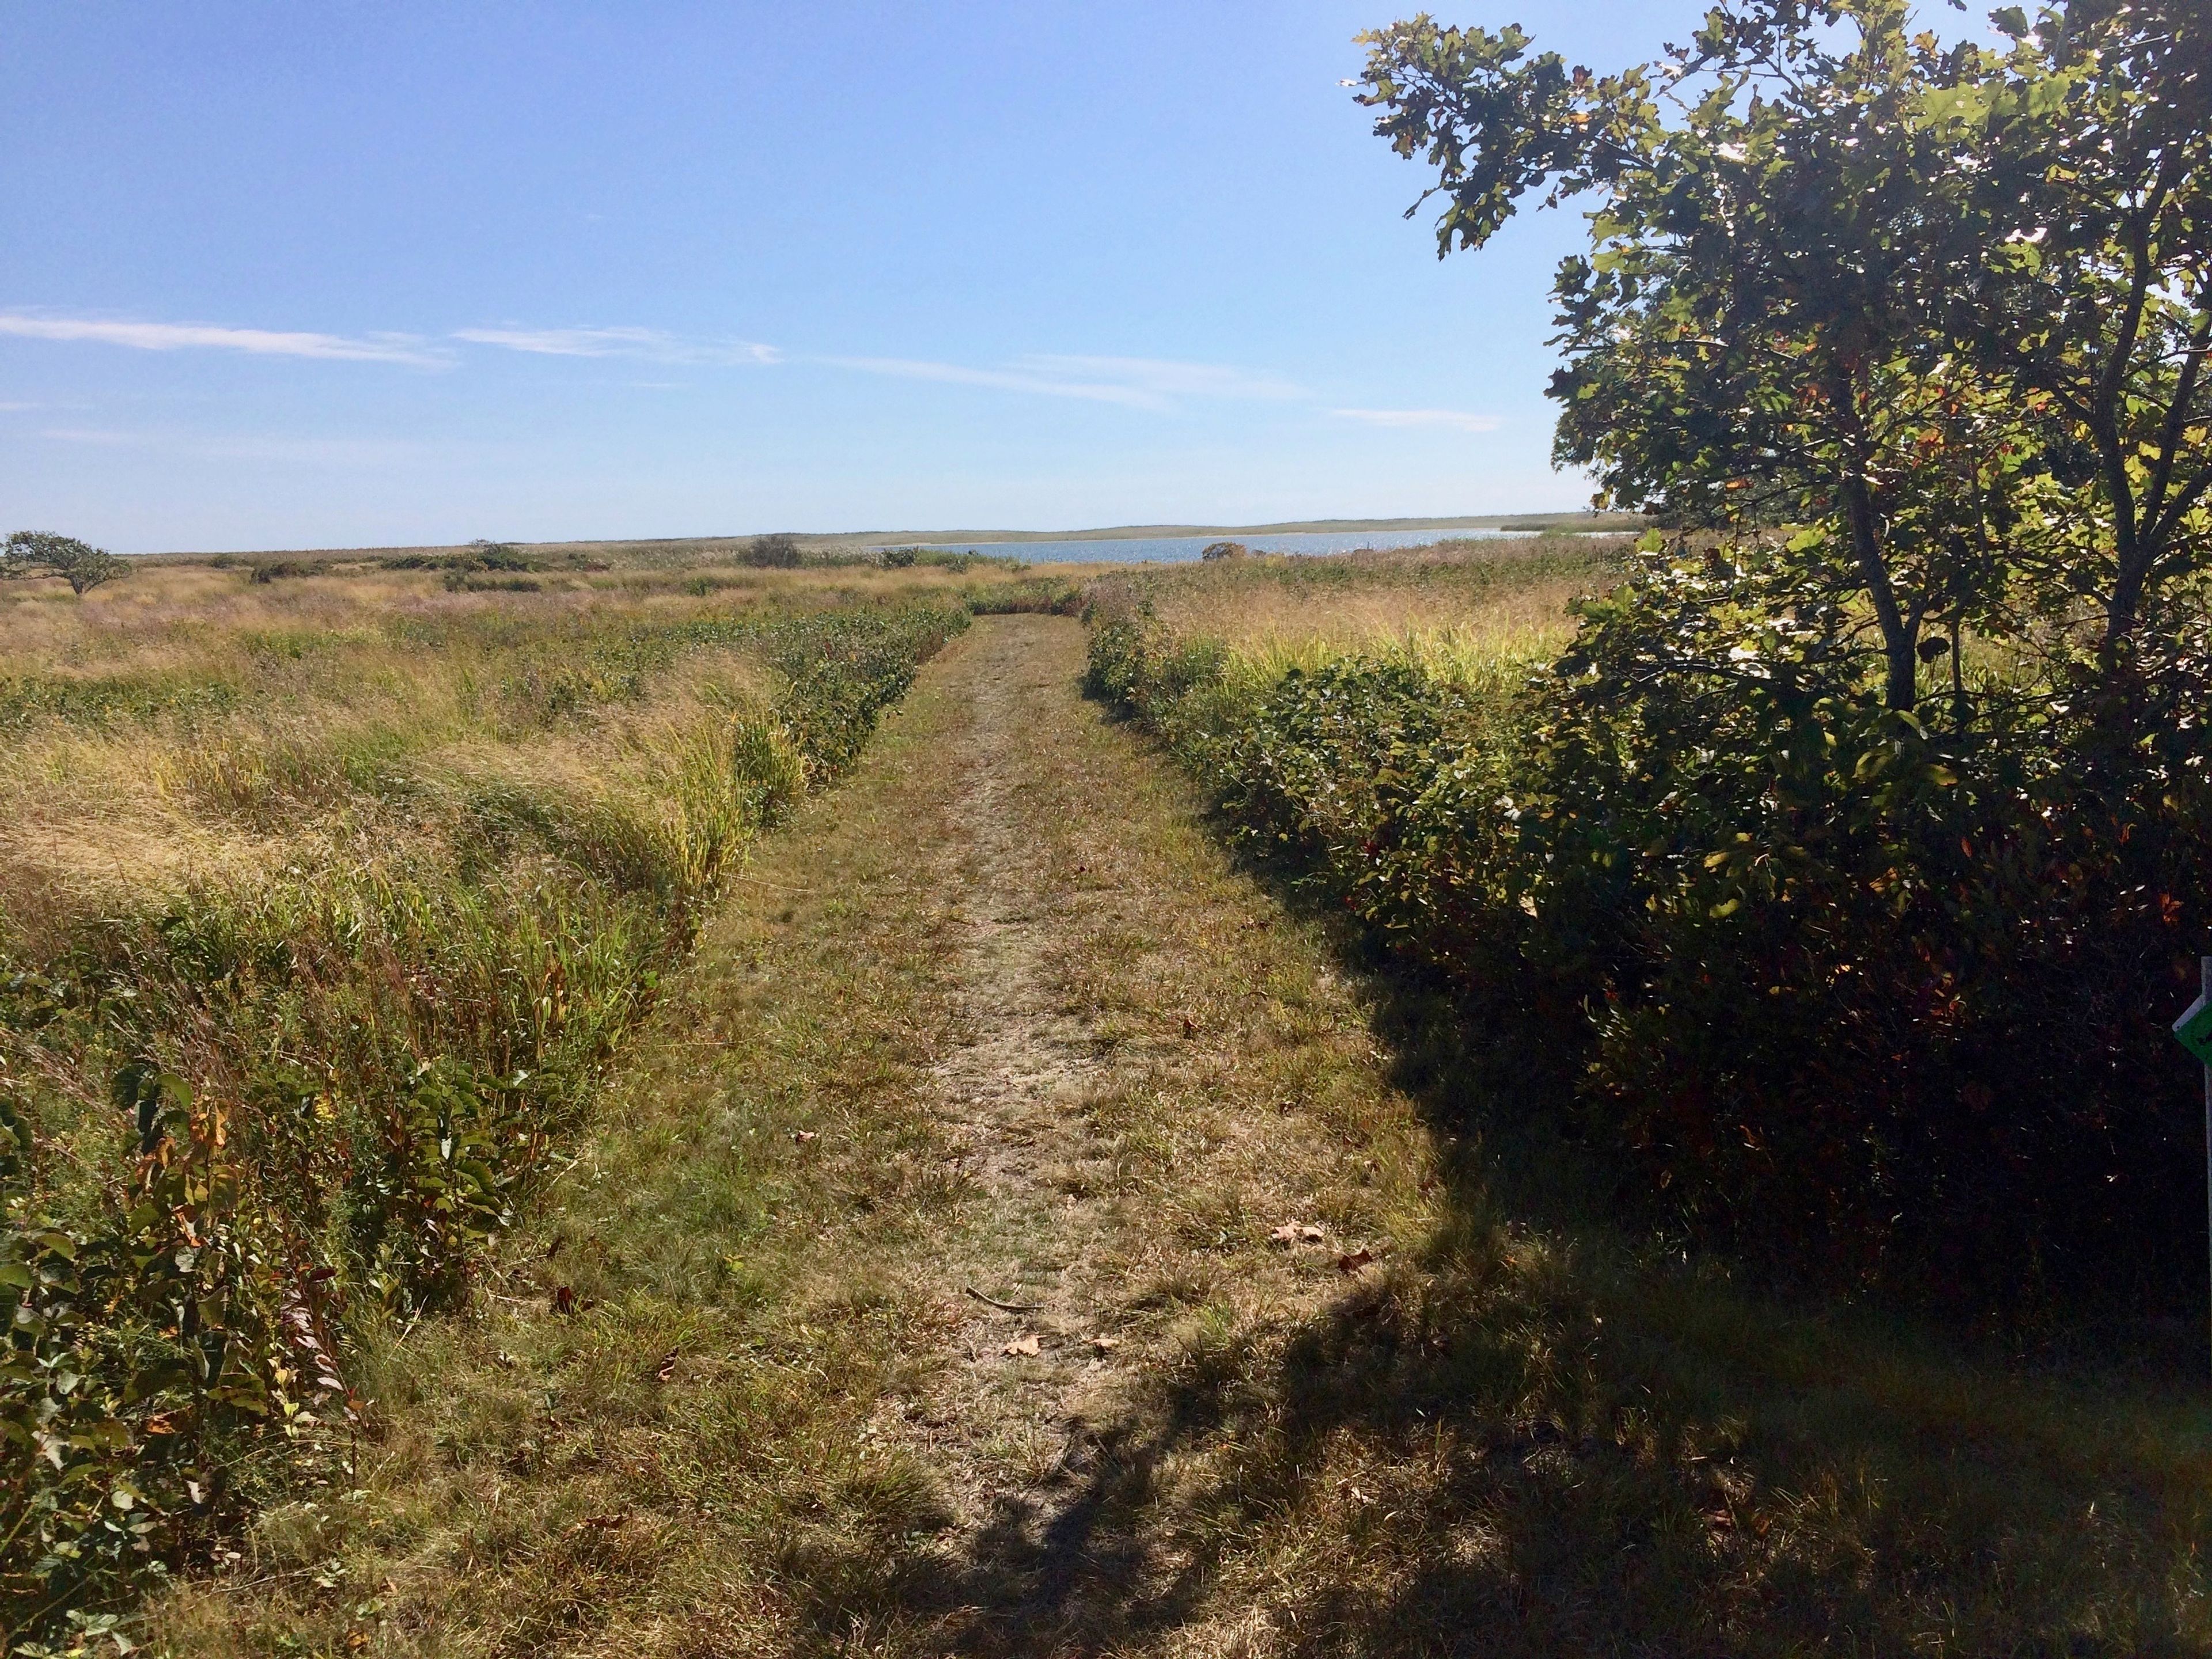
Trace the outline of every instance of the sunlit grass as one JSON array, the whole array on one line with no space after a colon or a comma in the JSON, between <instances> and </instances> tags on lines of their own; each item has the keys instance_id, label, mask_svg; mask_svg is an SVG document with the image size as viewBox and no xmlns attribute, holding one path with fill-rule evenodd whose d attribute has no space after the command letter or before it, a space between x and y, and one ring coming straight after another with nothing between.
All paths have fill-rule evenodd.
<instances>
[{"instance_id":1,"label":"sunlit grass","mask_svg":"<svg viewBox=\"0 0 2212 1659\"><path fill-rule=\"evenodd\" d=\"M1 1294L15 1322L16 1366L0 1384L8 1483L0 1489L0 1626L47 1630L65 1605L126 1596L152 1551L181 1561L224 1523L328 1473L352 1407L338 1378L363 1324L451 1307L558 1142L586 1113L595 1080L761 831L811 787L838 774L919 660L966 621L945 572L840 571L836 580L640 589L552 579L533 592L450 590L434 572L335 569L256 583L246 571L168 562L66 604L27 583L0 593L0 1100ZM136 1085L112 1080L157 1073L169 1116L132 1123Z\"/></svg>"},{"instance_id":2,"label":"sunlit grass","mask_svg":"<svg viewBox=\"0 0 2212 1659\"><path fill-rule=\"evenodd\" d=\"M1102 613L1142 615L1167 649L1183 644L1219 650L1224 676L1231 684L1261 684L1294 669L1310 672L1349 656L1382 654L1405 658L1448 678L1490 675L1498 665L1539 660L1553 653L1573 635L1570 602L1610 585L1626 541L1623 538L1534 538L1458 543L1325 558L1259 557L1105 576L1092 584Z\"/></svg>"}]
</instances>

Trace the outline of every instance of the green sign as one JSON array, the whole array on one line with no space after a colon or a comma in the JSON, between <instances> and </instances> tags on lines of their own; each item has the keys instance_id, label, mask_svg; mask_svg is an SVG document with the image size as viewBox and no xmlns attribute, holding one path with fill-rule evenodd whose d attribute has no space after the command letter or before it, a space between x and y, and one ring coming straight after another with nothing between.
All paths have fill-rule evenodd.
<instances>
[{"instance_id":1,"label":"green sign","mask_svg":"<svg viewBox=\"0 0 2212 1659\"><path fill-rule=\"evenodd\" d=\"M2179 1040L2199 1060L2212 1066L2212 998L2201 997L2175 1021L2172 1029Z\"/></svg>"}]
</instances>

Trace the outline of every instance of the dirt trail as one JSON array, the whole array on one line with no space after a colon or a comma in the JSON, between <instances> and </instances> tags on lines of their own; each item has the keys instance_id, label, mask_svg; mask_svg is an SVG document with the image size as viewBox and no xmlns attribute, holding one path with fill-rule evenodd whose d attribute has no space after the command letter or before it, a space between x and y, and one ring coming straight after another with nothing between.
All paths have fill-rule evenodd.
<instances>
[{"instance_id":1,"label":"dirt trail","mask_svg":"<svg viewBox=\"0 0 2212 1659\"><path fill-rule=\"evenodd\" d=\"M1174 1379L1210 1346L1290 1328L1346 1288L1339 1255L1381 1242L1387 1205L1406 1202L1422 1142L1402 1102L1380 1127L1368 1112L1379 1060L1345 986L1262 893L1233 872L1199 825L1195 799L1138 739L1077 696L1082 635L1052 618L983 623L947 672L964 704L956 738L938 756L948 788L937 880L951 908L941 982L954 1041L929 1069L930 1097L969 1184L936 1260L909 1264L945 1287L954 1363L940 1371L909 1419L916 1449L953 1501L960 1524L940 1547L964 1572L939 1630L952 1646L1024 1650L1046 1638L1082 1648L1150 1618L1190 1562L1138 1532L1133 1498L1171 1450ZM1347 1084L1362 1097L1359 1127L1333 1123Z\"/></svg>"},{"instance_id":2,"label":"dirt trail","mask_svg":"<svg viewBox=\"0 0 2212 1659\"><path fill-rule=\"evenodd\" d=\"M1066 923L1065 896L1052 890L1051 840L1038 836L1023 795L1033 792L1039 705L1066 693L1067 663L1028 633L1001 628L979 641L969 669L970 722L951 760L960 782L950 818L961 832L949 877L963 943L947 962L958 1044L932 1069L939 1110L975 1187L963 1253L944 1267L969 1300L957 1338L967 1363L945 1403L947 1435L938 1443L958 1461L943 1472L963 1488L972 1523L1000 1496L988 1462L964 1453L1013 1437L1065 1431L1071 1453L1079 1449L1082 1399L1112 1349L1097 1342L1095 1255L1104 1200L1054 1182L1054 1173L1079 1168L1096 1149L1081 1104L1107 1074L1094 1024L1068 1010L1053 970L1050 945Z\"/></svg>"},{"instance_id":3,"label":"dirt trail","mask_svg":"<svg viewBox=\"0 0 2212 1659\"><path fill-rule=\"evenodd\" d=\"M1079 690L1085 639L1067 618L986 617L928 666L850 780L769 839L665 1002L540 1221L512 1241L471 1316L406 1334L366 1383L378 1399L357 1492L273 1516L235 1575L188 1588L163 1613L163 1636L180 1654L276 1650L426 1655L943 1654L1250 1650L1251 1589L1208 1602L1224 1540L1161 1515L1237 1489L1237 1435L1221 1402L1311 1318L1382 1271L1338 1267L1421 1232L1425 1140L1382 1073L1364 1015L1316 938L1231 865L1205 827L1195 792Z\"/></svg>"}]
</instances>

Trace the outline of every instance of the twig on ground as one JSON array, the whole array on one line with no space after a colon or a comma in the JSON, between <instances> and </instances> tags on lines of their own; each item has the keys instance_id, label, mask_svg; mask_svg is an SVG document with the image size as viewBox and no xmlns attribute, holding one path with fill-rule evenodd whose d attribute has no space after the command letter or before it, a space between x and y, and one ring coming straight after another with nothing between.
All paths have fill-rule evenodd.
<instances>
[{"instance_id":1,"label":"twig on ground","mask_svg":"<svg viewBox=\"0 0 2212 1659\"><path fill-rule=\"evenodd\" d=\"M1010 1313L1024 1313L1041 1310L1042 1304L1017 1304L1000 1301L985 1294L970 1285L963 1287L966 1294L978 1301L1000 1310Z\"/></svg>"}]
</instances>

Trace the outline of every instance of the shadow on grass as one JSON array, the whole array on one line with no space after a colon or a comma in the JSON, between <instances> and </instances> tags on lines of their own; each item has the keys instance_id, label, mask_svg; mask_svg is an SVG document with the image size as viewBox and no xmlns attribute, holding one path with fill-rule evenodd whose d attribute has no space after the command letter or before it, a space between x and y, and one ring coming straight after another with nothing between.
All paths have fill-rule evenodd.
<instances>
[{"instance_id":1,"label":"shadow on grass","mask_svg":"<svg viewBox=\"0 0 2212 1659\"><path fill-rule=\"evenodd\" d=\"M1441 1146L1433 1230L1419 1249L1369 1269L1321 1313L1292 1330L1245 1332L1153 1381L1118 1420L1083 1428L1054 1474L951 1549L921 1537L850 1540L834 1568L794 1575L813 1587L812 1627L825 1650L872 1629L891 1650L998 1655L1118 1652L1620 1655L1856 1653L2175 1655L2212 1651L2203 1544L2212 1538L2212 1413L2168 1356L2080 1354L2031 1366L1918 1316L1824 1299L1681 1251L1619 1217L1603 1156L1557 1139L1501 1080L1498 1058L1414 977L1378 966L1335 918L1326 918L1344 963L1366 976L1375 1027ZM1293 910L1316 915L1292 872L1255 872Z\"/></svg>"},{"instance_id":2,"label":"shadow on grass","mask_svg":"<svg viewBox=\"0 0 2212 1659\"><path fill-rule=\"evenodd\" d=\"M1123 1419L1085 1435L1055 1480L1002 1509L956 1560L917 1553L857 1598L819 1607L822 1634L848 1627L861 1605L927 1635L921 1650L983 1654L1108 1653L1163 1644L1199 1652L1729 1655L1820 1651L2157 1656L2207 1651L2203 1562L2211 1468L2203 1414L2000 1377L1844 1317L1780 1316L1712 1279L1628 1267L1568 1237L1501 1222L1474 1179L1420 1255L1360 1281L1300 1329L1163 1381ZM1273 1634L1245 1649L1235 1636L1255 1620Z\"/></svg>"}]
</instances>

